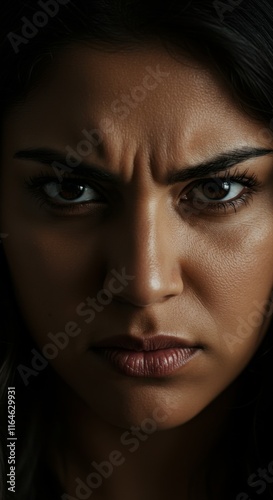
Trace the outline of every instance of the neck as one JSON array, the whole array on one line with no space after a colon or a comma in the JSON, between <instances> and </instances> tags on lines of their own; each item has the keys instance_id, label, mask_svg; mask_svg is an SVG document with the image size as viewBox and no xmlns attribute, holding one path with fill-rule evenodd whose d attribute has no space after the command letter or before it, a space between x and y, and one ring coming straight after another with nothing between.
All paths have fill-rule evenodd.
<instances>
[{"instance_id":1,"label":"neck","mask_svg":"<svg viewBox=\"0 0 273 500\"><path fill-rule=\"evenodd\" d=\"M114 426L100 418L66 387L62 387L62 399L60 403L59 416L65 424L62 428L62 441L57 444L55 438L50 447L50 459L64 490L70 495L69 500L77 498L76 492L78 485L82 485L82 492L92 490L92 499L124 499L129 497L133 500L132 487L134 487L135 498L161 499L178 495L182 498L189 499L190 484L196 485L198 479L198 498L205 498L205 477L209 469L214 470L214 477L218 478L218 484L214 483L219 498L223 498L224 468L226 437L230 419L230 411L238 390L238 382L236 381L199 414L188 422L182 425L158 431L152 428L144 432L141 426L131 426L130 430ZM93 481L88 485L87 477L93 472Z\"/></svg>"}]
</instances>

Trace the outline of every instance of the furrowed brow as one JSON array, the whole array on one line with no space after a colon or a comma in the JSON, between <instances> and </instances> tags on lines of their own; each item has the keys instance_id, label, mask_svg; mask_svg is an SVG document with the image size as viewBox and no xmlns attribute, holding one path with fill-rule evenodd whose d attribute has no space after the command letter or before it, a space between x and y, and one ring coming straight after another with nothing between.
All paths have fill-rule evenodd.
<instances>
[{"instance_id":1,"label":"furrowed brow","mask_svg":"<svg viewBox=\"0 0 273 500\"><path fill-rule=\"evenodd\" d=\"M261 157L273 153L272 149L252 147L235 149L221 153L205 162L202 162L193 166L179 170L175 170L167 174L166 184L171 185L176 183L183 182L196 178L198 178L229 169L238 164L246 161L250 159ZM14 154L14 158L23 159L38 162L53 167L62 169L69 172L85 176L97 181L106 182L117 185L121 185L122 183L119 175L107 171L99 166L81 161L79 164L72 167L67 164L66 156L62 153L53 149L45 148L31 148L18 151Z\"/></svg>"}]
</instances>

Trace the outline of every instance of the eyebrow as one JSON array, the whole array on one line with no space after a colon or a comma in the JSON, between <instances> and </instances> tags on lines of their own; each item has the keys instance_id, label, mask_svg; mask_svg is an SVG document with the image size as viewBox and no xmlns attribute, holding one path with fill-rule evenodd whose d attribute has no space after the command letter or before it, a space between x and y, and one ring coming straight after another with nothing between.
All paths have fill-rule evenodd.
<instances>
[{"instance_id":1,"label":"eyebrow","mask_svg":"<svg viewBox=\"0 0 273 500\"><path fill-rule=\"evenodd\" d=\"M238 149L233 149L219 154L206 161L200 163L196 165L178 171L174 170L168 173L166 183L170 185L180 182L184 182L194 178L199 178L214 173L227 170L238 164L251 159L261 157L273 153L272 149L252 147L245 147ZM110 182L114 184L121 184L120 175L111 173L99 166L82 161L75 167L68 166L66 160L66 156L62 153L56 150L48 148L30 148L18 151L14 154L14 158L34 161L48 166L55 167L71 172L75 170L75 175L77 174L86 176L92 179L104 182Z\"/></svg>"}]
</instances>

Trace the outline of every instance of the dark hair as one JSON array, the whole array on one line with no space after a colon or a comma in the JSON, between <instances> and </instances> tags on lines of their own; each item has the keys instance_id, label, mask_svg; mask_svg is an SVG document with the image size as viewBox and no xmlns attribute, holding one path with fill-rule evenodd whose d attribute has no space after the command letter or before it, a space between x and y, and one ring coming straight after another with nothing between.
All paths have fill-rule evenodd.
<instances>
[{"instance_id":1,"label":"dark hair","mask_svg":"<svg viewBox=\"0 0 273 500\"><path fill-rule=\"evenodd\" d=\"M6 114L12 107L23 103L30 90L36 86L49 66L61 49L77 43L91 44L106 50L128 49L151 40L157 40L175 54L183 50L213 65L232 93L235 99L248 114L264 123L264 129L269 135L273 109L273 6L270 0L242 0L221 2L209 0L170 0L160 3L150 0L47 0L43 1L23 0L2 0L0 23L0 58L2 64L0 98L0 117L2 129ZM52 411L54 398L54 375L50 365L37 376L33 376L28 387L24 384L18 370L18 365L31 366L31 351L35 346L27 331L17 303L8 264L0 243L1 288L0 379L0 437L1 441L0 460L0 497L4 500L9 498L6 488L7 391L9 386L16 386L16 432L18 436L16 473L17 479L17 498L21 500L33 500L54 499L54 489L58 494L58 487L42 458L45 420L55 421ZM240 376L241 384L236 403L232 409L230 430L227 437L229 451L230 483L227 487L231 498L235 500L239 492L248 492L253 499L253 493L248 484L248 478L260 468L266 467L273 458L272 428L273 416L273 334L271 321L267 334L254 357ZM38 11L45 13L45 5L53 10L47 14L48 22L27 38L22 36L22 27L26 19L32 21ZM264 498L273 498L272 484L268 484Z\"/></svg>"}]
</instances>

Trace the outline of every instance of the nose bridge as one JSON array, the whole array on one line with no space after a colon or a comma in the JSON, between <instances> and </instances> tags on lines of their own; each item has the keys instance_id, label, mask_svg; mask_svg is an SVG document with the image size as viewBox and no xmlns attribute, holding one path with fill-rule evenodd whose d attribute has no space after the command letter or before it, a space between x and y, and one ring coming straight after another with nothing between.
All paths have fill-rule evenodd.
<instances>
[{"instance_id":1,"label":"nose bridge","mask_svg":"<svg viewBox=\"0 0 273 500\"><path fill-rule=\"evenodd\" d=\"M128 258L128 266L133 266L134 270L142 276L143 283L155 290L159 287L159 276L160 258L162 250L161 243L161 239L158 226L159 219L156 205L152 200L139 201L133 213L133 218L129 217L127 229L128 239L128 248L126 252L126 261ZM165 223L161 220L161 227Z\"/></svg>"},{"instance_id":2,"label":"nose bridge","mask_svg":"<svg viewBox=\"0 0 273 500\"><path fill-rule=\"evenodd\" d=\"M164 299L170 296L180 294L183 288L179 267L178 257L173 248L167 211L162 205L162 201L143 196L130 202L130 207L125 212L117 233L113 232L114 245L109 245L108 254L108 266L111 262L109 269L120 269L125 268L127 274L134 276L122 291L118 293L119 297L138 306L145 306Z\"/></svg>"}]
</instances>

